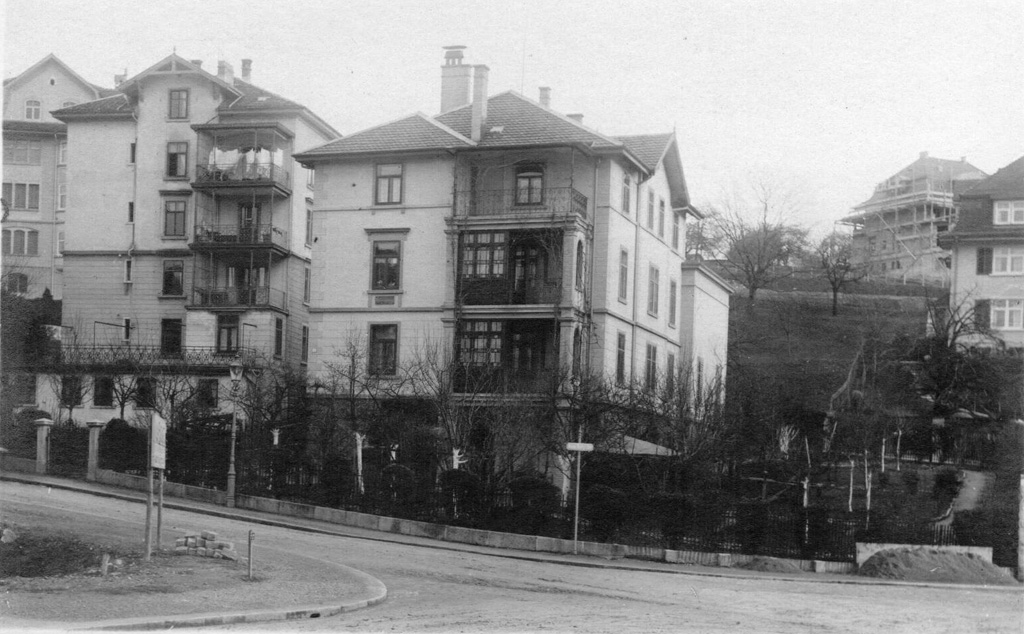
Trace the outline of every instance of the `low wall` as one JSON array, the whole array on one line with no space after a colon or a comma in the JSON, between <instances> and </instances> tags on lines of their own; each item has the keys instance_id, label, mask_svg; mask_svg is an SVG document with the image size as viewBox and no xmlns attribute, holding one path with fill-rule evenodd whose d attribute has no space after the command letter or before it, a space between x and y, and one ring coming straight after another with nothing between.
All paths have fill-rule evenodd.
<instances>
[{"instance_id":1,"label":"low wall","mask_svg":"<svg viewBox=\"0 0 1024 634\"><path fill-rule=\"evenodd\" d=\"M28 473L35 473L36 467L36 463L35 459L24 458L13 456L9 454L0 454L0 468L8 471Z\"/></svg>"},{"instance_id":2,"label":"low wall","mask_svg":"<svg viewBox=\"0 0 1024 634\"><path fill-rule=\"evenodd\" d=\"M858 568L874 554L883 550L929 550L953 553L972 554L992 564L992 547L949 545L945 546L933 545L918 545L875 543L866 543L856 542L856 564Z\"/></svg>"},{"instance_id":3,"label":"low wall","mask_svg":"<svg viewBox=\"0 0 1024 634\"><path fill-rule=\"evenodd\" d=\"M164 495L222 505L226 504L226 492L164 481ZM125 474L103 469L97 469L96 482L126 488L142 491L148 491L148 482L147 477ZM158 481L154 480L154 493L158 490L159 485Z\"/></svg>"}]
</instances>

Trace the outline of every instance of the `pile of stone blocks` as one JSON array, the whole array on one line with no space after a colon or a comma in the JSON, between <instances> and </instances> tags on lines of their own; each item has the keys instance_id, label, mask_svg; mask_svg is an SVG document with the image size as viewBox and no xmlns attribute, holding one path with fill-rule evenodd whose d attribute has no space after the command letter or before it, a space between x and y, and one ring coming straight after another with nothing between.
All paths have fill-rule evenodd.
<instances>
[{"instance_id":1,"label":"pile of stone blocks","mask_svg":"<svg viewBox=\"0 0 1024 634\"><path fill-rule=\"evenodd\" d=\"M176 540L174 552L178 555L188 555L226 559L236 561L240 558L232 542L218 540L216 533L209 531L189 532L183 537Z\"/></svg>"}]
</instances>

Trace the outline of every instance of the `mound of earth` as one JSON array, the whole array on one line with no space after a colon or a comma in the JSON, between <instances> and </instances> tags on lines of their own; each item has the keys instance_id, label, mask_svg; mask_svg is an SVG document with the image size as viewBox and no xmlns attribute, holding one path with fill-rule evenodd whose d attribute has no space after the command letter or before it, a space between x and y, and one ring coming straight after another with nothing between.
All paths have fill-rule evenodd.
<instances>
[{"instance_id":1,"label":"mound of earth","mask_svg":"<svg viewBox=\"0 0 1024 634\"><path fill-rule=\"evenodd\" d=\"M737 564L733 567L762 572L785 573L801 573L802 571L796 562L788 560L762 556L755 556L751 561L743 563Z\"/></svg>"},{"instance_id":2,"label":"mound of earth","mask_svg":"<svg viewBox=\"0 0 1024 634\"><path fill-rule=\"evenodd\" d=\"M870 557L858 570L859 575L879 578L923 582L969 583L999 585L1013 585L1017 583L1007 572L974 554L956 553L926 548L917 549L892 549L879 551Z\"/></svg>"}]
</instances>

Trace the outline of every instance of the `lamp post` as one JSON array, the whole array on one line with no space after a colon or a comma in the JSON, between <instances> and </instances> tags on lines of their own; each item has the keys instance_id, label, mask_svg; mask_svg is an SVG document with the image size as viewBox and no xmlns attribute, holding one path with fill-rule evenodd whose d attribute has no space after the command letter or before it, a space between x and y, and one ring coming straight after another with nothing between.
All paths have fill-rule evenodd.
<instances>
[{"instance_id":1,"label":"lamp post","mask_svg":"<svg viewBox=\"0 0 1024 634\"><path fill-rule=\"evenodd\" d=\"M226 501L226 506L235 507L236 471L235 466L235 451L237 428L237 396L243 373L243 366L237 358L228 366L232 383L232 414L227 482Z\"/></svg>"}]
</instances>

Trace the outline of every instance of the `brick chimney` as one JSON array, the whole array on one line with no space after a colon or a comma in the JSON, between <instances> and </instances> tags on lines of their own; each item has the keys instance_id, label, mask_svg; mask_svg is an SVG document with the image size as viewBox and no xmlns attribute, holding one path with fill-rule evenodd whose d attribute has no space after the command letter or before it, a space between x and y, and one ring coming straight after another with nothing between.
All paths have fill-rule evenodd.
<instances>
[{"instance_id":1,"label":"brick chimney","mask_svg":"<svg viewBox=\"0 0 1024 634\"><path fill-rule=\"evenodd\" d=\"M199 59L192 59L194 60L190 60L191 64L192 64L198 68L201 68L202 66L203 61Z\"/></svg>"},{"instance_id":2,"label":"brick chimney","mask_svg":"<svg viewBox=\"0 0 1024 634\"><path fill-rule=\"evenodd\" d=\"M441 103L441 114L450 111L470 103L470 88L472 67L463 63L463 53L465 46L457 45L443 47L445 51L445 62L442 68Z\"/></svg>"},{"instance_id":3,"label":"brick chimney","mask_svg":"<svg viewBox=\"0 0 1024 634\"><path fill-rule=\"evenodd\" d=\"M541 105L547 108L550 108L551 88L549 87L539 87L539 101Z\"/></svg>"},{"instance_id":4,"label":"brick chimney","mask_svg":"<svg viewBox=\"0 0 1024 634\"><path fill-rule=\"evenodd\" d=\"M567 117L577 122L578 123L582 124L583 119L584 115L581 113L573 113L571 114L566 114Z\"/></svg>"},{"instance_id":5,"label":"brick chimney","mask_svg":"<svg viewBox=\"0 0 1024 634\"><path fill-rule=\"evenodd\" d=\"M474 71L473 84L473 98L471 116L471 140L478 141L483 137L482 130L487 118L488 79L489 69L486 65L476 65L472 67Z\"/></svg>"},{"instance_id":6,"label":"brick chimney","mask_svg":"<svg viewBox=\"0 0 1024 634\"><path fill-rule=\"evenodd\" d=\"M251 81L252 59L245 58L241 60L241 77L244 82L250 83Z\"/></svg>"},{"instance_id":7,"label":"brick chimney","mask_svg":"<svg viewBox=\"0 0 1024 634\"><path fill-rule=\"evenodd\" d=\"M127 74L126 73L122 74L114 74L114 86L116 87L125 82L127 78Z\"/></svg>"},{"instance_id":8,"label":"brick chimney","mask_svg":"<svg viewBox=\"0 0 1024 634\"><path fill-rule=\"evenodd\" d=\"M218 61L218 70L217 74L218 78L229 84L233 84L234 75L233 74L233 67L228 61Z\"/></svg>"}]
</instances>

